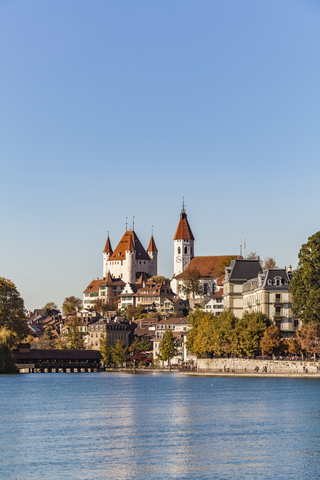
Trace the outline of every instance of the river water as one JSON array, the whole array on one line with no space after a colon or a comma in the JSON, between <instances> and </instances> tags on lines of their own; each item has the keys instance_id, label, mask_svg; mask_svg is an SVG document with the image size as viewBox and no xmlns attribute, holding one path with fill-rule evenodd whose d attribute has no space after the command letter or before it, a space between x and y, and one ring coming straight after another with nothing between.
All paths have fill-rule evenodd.
<instances>
[{"instance_id":1,"label":"river water","mask_svg":"<svg viewBox=\"0 0 320 480\"><path fill-rule=\"evenodd\" d=\"M36 374L0 376L0 478L11 480L66 479L258 479L320 479L320 381L316 379L211 377L189 376L175 374L153 374L135 375L112 373L60 374Z\"/></svg>"}]
</instances>

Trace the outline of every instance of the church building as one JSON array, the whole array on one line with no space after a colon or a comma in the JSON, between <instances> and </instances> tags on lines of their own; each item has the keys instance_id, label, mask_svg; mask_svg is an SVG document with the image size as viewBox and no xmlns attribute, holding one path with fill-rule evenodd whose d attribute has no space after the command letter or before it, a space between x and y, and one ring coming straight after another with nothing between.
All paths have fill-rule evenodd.
<instances>
[{"instance_id":1,"label":"church building","mask_svg":"<svg viewBox=\"0 0 320 480\"><path fill-rule=\"evenodd\" d=\"M174 274L171 283L172 290L182 298L186 298L180 291L180 287L188 277L191 272L197 270L201 275L200 281L202 285L203 295L201 296L208 297L213 295L222 288L222 281L224 277L225 263L233 259L242 257L235 255L203 256L194 256L194 243L195 239L188 221L186 211L183 203L178 226L174 238Z\"/></svg>"}]
</instances>

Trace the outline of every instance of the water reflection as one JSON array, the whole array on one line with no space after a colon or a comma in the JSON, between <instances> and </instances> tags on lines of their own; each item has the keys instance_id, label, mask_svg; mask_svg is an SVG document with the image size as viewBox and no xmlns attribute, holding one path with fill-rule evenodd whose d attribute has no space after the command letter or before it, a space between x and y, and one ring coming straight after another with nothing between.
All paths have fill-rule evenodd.
<instances>
[{"instance_id":1,"label":"water reflection","mask_svg":"<svg viewBox=\"0 0 320 480\"><path fill-rule=\"evenodd\" d=\"M0 446L1 478L12 479L123 479L176 478L187 479L202 478L233 479L280 479L317 478L320 446L319 433L320 412L318 402L320 384L317 380L285 379L184 377L177 375L67 374L43 374L39 375L0 376Z\"/></svg>"}]
</instances>

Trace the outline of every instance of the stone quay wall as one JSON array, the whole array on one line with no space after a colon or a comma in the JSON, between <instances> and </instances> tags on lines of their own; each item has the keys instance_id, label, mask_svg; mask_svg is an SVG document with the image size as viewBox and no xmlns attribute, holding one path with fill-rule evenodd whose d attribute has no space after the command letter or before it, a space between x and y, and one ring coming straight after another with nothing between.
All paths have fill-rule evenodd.
<instances>
[{"instance_id":1,"label":"stone quay wall","mask_svg":"<svg viewBox=\"0 0 320 480\"><path fill-rule=\"evenodd\" d=\"M258 368L258 373L263 373L266 366L267 373L276 374L292 374L315 373L320 373L320 362L295 360L289 360L285 359L281 360L264 359L266 360L258 359L230 358L217 358L213 359L197 359L197 370L200 374L201 372L230 373L256 373Z\"/></svg>"}]
</instances>

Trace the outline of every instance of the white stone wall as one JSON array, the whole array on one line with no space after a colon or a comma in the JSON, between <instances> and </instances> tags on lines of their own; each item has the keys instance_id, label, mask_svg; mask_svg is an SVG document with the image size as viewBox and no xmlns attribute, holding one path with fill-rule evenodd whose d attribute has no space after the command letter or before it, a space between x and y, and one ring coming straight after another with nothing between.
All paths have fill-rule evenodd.
<instances>
[{"instance_id":1,"label":"white stone wall","mask_svg":"<svg viewBox=\"0 0 320 480\"><path fill-rule=\"evenodd\" d=\"M267 367L267 373L283 374L292 373L290 374L296 373L301 374L306 373L304 369L308 369L308 373L317 373L317 366L320 374L320 362L306 361L282 360L259 360L235 358L219 358L217 359L197 359L197 369L199 372L204 371L222 372L229 370L230 373L254 373L254 368L259 366L259 373L263 372L264 367Z\"/></svg>"}]
</instances>

